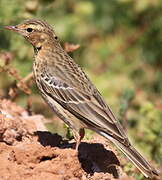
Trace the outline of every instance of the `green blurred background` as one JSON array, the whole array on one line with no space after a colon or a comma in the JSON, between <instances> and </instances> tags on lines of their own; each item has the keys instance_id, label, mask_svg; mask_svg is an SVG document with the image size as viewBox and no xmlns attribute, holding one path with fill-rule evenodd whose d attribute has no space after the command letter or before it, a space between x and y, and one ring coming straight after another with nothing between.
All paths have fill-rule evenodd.
<instances>
[{"instance_id":1,"label":"green blurred background","mask_svg":"<svg viewBox=\"0 0 162 180\"><path fill-rule=\"evenodd\" d=\"M161 97L162 93L162 0L62 0L0 0L0 27L7 25L15 25L25 19L34 18L46 19L54 28L63 46L65 42L72 44L79 44L80 48L69 54L80 64L100 91L123 125L131 138L131 140L144 155L155 162L159 168L162 163L162 101ZM0 96L9 98L26 108L28 100L28 96L22 90L17 90L17 95L13 98L9 96L11 87L14 87L17 81L15 77L10 75L4 71L3 67L11 67L16 69L21 77L24 77L32 71L32 66L33 48L23 38L14 33L1 29L0 30L0 65L1 69L0 78ZM32 103L32 112L43 114L52 120L53 115L48 108L43 108L46 106L40 97L34 84L30 86L32 93L30 97ZM60 123L55 123L53 132L58 132L63 135L67 135L66 128L62 131L62 125L57 125ZM6 66L5 64L6 60L10 62Z\"/></svg>"}]
</instances>

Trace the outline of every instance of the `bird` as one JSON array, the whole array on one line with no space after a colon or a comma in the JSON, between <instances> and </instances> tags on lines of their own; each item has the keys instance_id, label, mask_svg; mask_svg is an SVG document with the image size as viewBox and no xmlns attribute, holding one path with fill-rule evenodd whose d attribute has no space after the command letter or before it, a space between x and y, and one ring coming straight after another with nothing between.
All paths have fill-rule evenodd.
<instances>
[{"instance_id":1,"label":"bird","mask_svg":"<svg viewBox=\"0 0 162 180\"><path fill-rule=\"evenodd\" d=\"M150 165L144 158L131 144L122 126L119 122L110 108L105 101L100 93L82 69L64 50L60 43L60 41L52 27L46 21L38 19L28 19L17 25L11 26L5 26L5 29L13 31L23 36L34 48L34 53L33 72L35 81L40 93L45 101L57 115L62 120L72 129L76 143L76 150L78 147L85 134L85 128L92 130L114 143L143 174L146 178L152 178L159 173Z\"/></svg>"}]
</instances>

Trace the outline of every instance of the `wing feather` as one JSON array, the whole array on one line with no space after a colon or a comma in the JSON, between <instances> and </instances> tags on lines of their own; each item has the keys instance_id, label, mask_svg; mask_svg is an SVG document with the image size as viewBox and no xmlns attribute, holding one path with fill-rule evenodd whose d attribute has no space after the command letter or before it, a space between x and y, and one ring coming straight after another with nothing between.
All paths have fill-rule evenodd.
<instances>
[{"instance_id":1,"label":"wing feather","mask_svg":"<svg viewBox=\"0 0 162 180\"><path fill-rule=\"evenodd\" d=\"M122 128L121 128L119 124L116 120L112 112L109 107L105 104L100 95L100 94L88 94L74 87L70 87L69 85L62 81L58 79L55 78L49 79L49 77L47 82L44 77L40 82L42 87L48 96L50 96L62 106L82 121L92 129L95 130L95 129L100 130L119 140L120 142L127 143L126 139L127 139Z\"/></svg>"}]
</instances>

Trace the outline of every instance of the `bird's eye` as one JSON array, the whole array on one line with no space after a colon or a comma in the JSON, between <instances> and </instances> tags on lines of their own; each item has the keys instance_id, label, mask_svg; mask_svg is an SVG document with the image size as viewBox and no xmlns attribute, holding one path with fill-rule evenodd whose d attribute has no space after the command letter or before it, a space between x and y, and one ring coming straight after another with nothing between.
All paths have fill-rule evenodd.
<instances>
[{"instance_id":1,"label":"bird's eye","mask_svg":"<svg viewBox=\"0 0 162 180\"><path fill-rule=\"evenodd\" d=\"M32 32L34 30L31 28L27 28L27 30L26 28L27 32Z\"/></svg>"}]
</instances>

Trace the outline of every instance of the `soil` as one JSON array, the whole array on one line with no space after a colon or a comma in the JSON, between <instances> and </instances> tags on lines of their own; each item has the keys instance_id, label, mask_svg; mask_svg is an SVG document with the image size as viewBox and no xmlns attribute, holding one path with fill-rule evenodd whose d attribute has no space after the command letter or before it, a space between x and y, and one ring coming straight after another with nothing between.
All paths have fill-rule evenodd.
<instances>
[{"instance_id":1,"label":"soil","mask_svg":"<svg viewBox=\"0 0 162 180\"><path fill-rule=\"evenodd\" d=\"M117 151L112 148L112 145L105 141L102 137L96 136L90 140L83 141L80 145L78 152L73 148L75 144L74 141L67 141L57 134L53 134L49 133L43 123L45 119L42 115L29 115L27 111L8 100L4 99L0 101L0 167L0 180L45 180L43 179L53 180L108 180L112 179L133 180L133 178L126 175L122 170L120 166L119 159Z\"/></svg>"}]
</instances>

